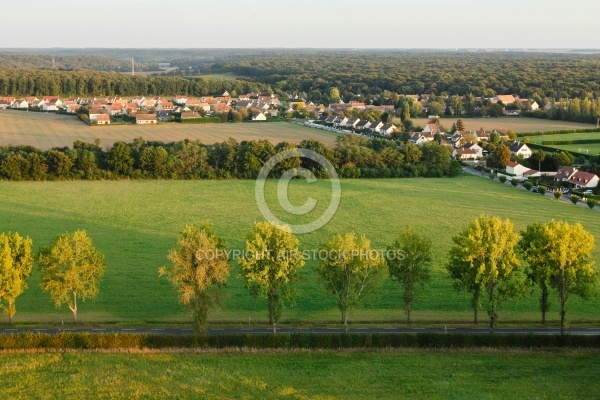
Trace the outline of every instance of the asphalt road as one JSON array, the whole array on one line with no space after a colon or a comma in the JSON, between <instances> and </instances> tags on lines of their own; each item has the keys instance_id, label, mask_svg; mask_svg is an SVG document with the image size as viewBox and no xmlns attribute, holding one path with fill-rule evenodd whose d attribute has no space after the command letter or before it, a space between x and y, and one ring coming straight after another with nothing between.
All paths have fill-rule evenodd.
<instances>
[{"instance_id":1,"label":"asphalt road","mask_svg":"<svg viewBox=\"0 0 600 400\"><path fill-rule=\"evenodd\" d=\"M54 328L50 329L0 329L0 334L38 333L55 334L64 332L79 333L119 333L123 334L130 333L159 334L172 335L185 335L194 333L192 329L156 328L133 328L105 329L99 328L63 329ZM483 327L479 328L350 328L348 333L375 333L384 334L399 333L403 334L414 333L453 333L483 335L490 333L488 328ZM508 335L526 334L543 335L553 335L560 334L560 328L497 328L494 333ZM344 333L343 328L279 328L277 333L308 333L319 334ZM252 329L232 329L212 329L208 330L208 335L242 334L271 334L272 330L268 328ZM566 329L566 333L572 335L586 335L591 336L600 335L600 328L576 328L572 329Z\"/></svg>"}]
</instances>

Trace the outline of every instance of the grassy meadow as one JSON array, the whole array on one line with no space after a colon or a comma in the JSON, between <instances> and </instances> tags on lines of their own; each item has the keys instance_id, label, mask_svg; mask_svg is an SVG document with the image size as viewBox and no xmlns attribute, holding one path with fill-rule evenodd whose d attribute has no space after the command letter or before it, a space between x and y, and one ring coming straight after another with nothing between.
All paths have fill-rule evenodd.
<instances>
[{"instance_id":1,"label":"grassy meadow","mask_svg":"<svg viewBox=\"0 0 600 400\"><path fill-rule=\"evenodd\" d=\"M0 231L16 231L33 239L36 249L61 233L84 228L93 239L96 247L106 255L107 267L97 300L79 304L80 322L89 325L107 324L128 325L188 324L189 315L177 301L175 292L166 279L158 277L158 268L167 263L166 254L175 245L178 232L187 224L210 220L232 249L243 249L246 236L255 222L263 220L254 197L254 181L222 181L0 182ZM332 235L353 230L368 235L375 249L385 249L402 226L413 225L432 239L435 262L433 279L415 303L413 317L416 324L468 324L472 318L468 294L454 292L444 268L452 237L482 213L510 218L520 231L530 222L557 219L580 223L600 239L600 220L596 211L561 202L473 176L451 179L346 180L342 182L342 202L333 219L318 231L300 236L301 250L319 249ZM338 323L339 316L334 299L323 289L314 270L316 262L310 260L303 271L295 306L284 311L282 322L290 324L306 323L316 325ZM251 298L239 274L239 268L236 264L224 294L224 306L210 314L210 322L237 326L253 326L266 323L265 300ZM16 324L62 323L72 321L68 308L56 309L39 286L40 277L37 269L29 280L30 289L17 300ZM405 319L397 286L387 279L382 289L365 300L364 307L350 313L350 323L398 324ZM536 324L539 319L537 294L533 293L506 303L500 309L499 324ZM294 204L303 204L309 195L319 200L313 216L321 213L329 204L330 184L324 181L310 184L298 179L290 184L290 198ZM573 323L597 323L600 319L600 297L584 302L573 296L568 306L568 318ZM280 207L275 206L277 182L267 183L267 202L279 218L287 218ZM549 321L554 325L558 320L557 301L553 292ZM310 214L287 222L295 223L309 220ZM595 252L596 259L600 254L600 246Z\"/></svg>"},{"instance_id":2,"label":"grassy meadow","mask_svg":"<svg viewBox=\"0 0 600 400\"><path fill-rule=\"evenodd\" d=\"M516 132L527 132L548 131L576 129L590 129L595 128L594 124L577 123L573 122L520 117L502 117L498 118L462 118L466 130L479 130L483 127L484 130L502 129L511 129ZM441 117L440 122L445 129L449 130L458 118L452 117ZM428 118L412 119L414 125L423 126L428 122Z\"/></svg>"},{"instance_id":3,"label":"grassy meadow","mask_svg":"<svg viewBox=\"0 0 600 400\"><path fill-rule=\"evenodd\" d=\"M160 353L0 353L0 394L5 398L110 398L147 399L158 398L253 399L257 398L284 399L505 399L509 398L562 399L599 398L600 390L597 380L600 363L597 351L565 351L547 352L507 351L405 350L382 352L280 352Z\"/></svg>"},{"instance_id":4,"label":"grassy meadow","mask_svg":"<svg viewBox=\"0 0 600 400\"><path fill-rule=\"evenodd\" d=\"M574 133L553 135L535 136L528 137L532 143L543 144L542 141L555 141L578 140L584 140L593 139L600 140L600 132L591 132L587 133ZM557 145L548 145L548 146L563 150L572 151L591 155L592 156L597 156L600 152L600 143L590 143L586 144L579 144Z\"/></svg>"},{"instance_id":5,"label":"grassy meadow","mask_svg":"<svg viewBox=\"0 0 600 400\"><path fill-rule=\"evenodd\" d=\"M36 112L25 112L9 110L0 110L0 145L30 145L43 150L55 147L71 146L75 140L92 142L99 137L103 146L110 147L116 141L130 142L135 138L141 137L146 140L167 142L180 141L185 139L199 140L206 144L221 142L231 137L239 141L265 139L275 144L284 141L298 143L305 139L316 139L327 145L334 145L336 134L288 123L248 123L230 124L226 123L196 124L188 124L168 123L151 126L129 125L88 126L73 116L69 116Z\"/></svg>"}]
</instances>

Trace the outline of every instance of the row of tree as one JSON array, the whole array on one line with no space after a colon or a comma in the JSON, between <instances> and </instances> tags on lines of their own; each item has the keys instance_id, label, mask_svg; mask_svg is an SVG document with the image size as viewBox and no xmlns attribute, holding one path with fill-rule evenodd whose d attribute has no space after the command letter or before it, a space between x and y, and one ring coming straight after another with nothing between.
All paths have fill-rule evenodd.
<instances>
[{"instance_id":1,"label":"row of tree","mask_svg":"<svg viewBox=\"0 0 600 400\"><path fill-rule=\"evenodd\" d=\"M461 173L461 168L457 161L452 161L450 149L437 143L420 146L383 139L370 140L353 135L346 135L338 139L335 147L328 147L315 140L303 140L298 146L285 142L274 145L266 140L237 142L233 139L210 145L205 145L198 141L188 141L165 143L134 139L132 143L117 142L107 151L103 150L98 139L94 143L74 142L73 148L54 148L44 152L29 146L14 146L0 147L0 179L16 180L113 179L133 178L138 179L227 179L231 178L254 179L267 161L276 154L282 151L299 148L312 150L326 157L336 168L340 176L346 178L371 177L408 177L425 176L429 177L456 176ZM288 169L303 167L309 169L318 176L324 176L325 172L318 164L297 155L273 169L273 174L282 173Z\"/></svg>"},{"instance_id":2,"label":"row of tree","mask_svg":"<svg viewBox=\"0 0 600 400\"><path fill-rule=\"evenodd\" d=\"M489 327L492 332L498 318L498 307L502 301L523 294L533 286L538 286L541 292L540 305L544 324L549 306L550 290L556 290L560 302L561 332L564 332L567 302L571 296L576 295L587 298L597 286L597 276L591 254L594 247L594 237L579 224L551 221L545 224L534 223L518 234L510 221L496 217L480 216L454 238L447 265L447 270L457 290L466 290L471 294L474 313L474 323L478 323L478 310L484 302L489 319ZM411 308L416 294L430 280L432 264L431 242L414 228L408 227L402 231L385 252L373 251L369 240L363 235L352 233L334 235L321 249L317 271L325 287L336 299L342 322L347 329L348 311L360 304L366 294L376 289L386 274L400 284L408 324L411 320ZM160 274L168 277L179 293L179 300L191 309L197 329L204 330L209 308L216 301L215 289L225 284L232 268L223 240L217 236L209 223L197 227L188 225L180 235L177 246L168 256L172 266L160 268ZM248 236L244 255L239 262L247 286L253 294L266 298L269 322L275 332L284 304L293 295L292 284L297 280L299 270L305 266L305 260L298 247L298 239L287 226L266 222L259 222ZM524 266L520 260L520 254L529 265Z\"/></svg>"},{"instance_id":3,"label":"row of tree","mask_svg":"<svg viewBox=\"0 0 600 400\"><path fill-rule=\"evenodd\" d=\"M467 290L472 296L474 323L478 323L478 310L484 302L492 332L496 323L501 302L524 293L533 286L539 287L542 323L546 322L551 290L556 290L560 304L561 332L564 332L567 302L574 295L587 299L598 287L598 278L591 255L595 238L580 225L554 221L530 224L519 235L510 221L496 217L480 216L453 238L454 245L450 248L447 270L457 290ZM401 231L385 252L375 251L366 237L353 232L335 235L320 249L317 271L325 288L335 297L344 327L348 327L348 311L359 305L367 294L377 289L386 275L400 284L407 322L411 323L411 308L417 294L430 279L432 270L432 242L411 226ZM209 223L198 226L188 225L179 235L177 246L167 255L172 264L159 269L160 276L166 276L176 289L180 302L191 309L196 330L205 330L209 310L218 300L218 288L225 285L232 269L231 260L224 239L218 236ZM305 257L299 248L299 242L288 226L259 221L248 236L244 253L239 263L246 285L253 295L263 297L267 302L268 317L274 333L285 304L294 297L293 286L305 264ZM104 256L93 247L91 240L83 230L56 237L50 246L42 248L37 256L42 277L41 282L42 289L49 292L56 306L67 304L77 323L77 301L96 297L105 267ZM31 240L17 234L0 234L0 306L8 315L10 324L16 311L16 298L24 292L35 261ZM526 267L520 262L519 254L528 263Z\"/></svg>"},{"instance_id":4,"label":"row of tree","mask_svg":"<svg viewBox=\"0 0 600 400\"><path fill-rule=\"evenodd\" d=\"M571 99L560 99L552 104L550 108L547 112L539 111L527 114L528 115L541 118L546 118L554 120L560 120L589 123L597 123L598 118L600 118L600 100L586 97L582 99L578 97Z\"/></svg>"},{"instance_id":5,"label":"row of tree","mask_svg":"<svg viewBox=\"0 0 600 400\"><path fill-rule=\"evenodd\" d=\"M39 264L41 275L41 286L43 290L49 292L52 300L57 307L67 304L77 322L78 301L93 298L98 294L100 280L104 273L105 265L104 256L94 248L91 240L84 231L77 231L71 234L64 234L54 239L49 246L41 248L38 254L34 256L32 240L28 237L24 238L17 233L13 234L0 234L0 306L7 315L11 324L16 311L16 299L28 288L27 281L33 270L33 266L36 258Z\"/></svg>"}]
</instances>

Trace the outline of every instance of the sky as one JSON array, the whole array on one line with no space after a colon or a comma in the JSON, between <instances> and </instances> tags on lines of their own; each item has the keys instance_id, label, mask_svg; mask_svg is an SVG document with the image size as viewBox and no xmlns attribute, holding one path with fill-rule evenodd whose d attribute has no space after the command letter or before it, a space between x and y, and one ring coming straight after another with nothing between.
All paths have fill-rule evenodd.
<instances>
[{"instance_id":1,"label":"sky","mask_svg":"<svg viewBox=\"0 0 600 400\"><path fill-rule=\"evenodd\" d=\"M600 48L600 1L596 0L425 0L298 0L294 1L254 0L224 0L220 1L190 0L167 1L163 0L65 0L58 2L43 0L3 1L0 7L0 25L6 34L0 36L0 48L23 47L184 48L420 48Z\"/></svg>"}]
</instances>

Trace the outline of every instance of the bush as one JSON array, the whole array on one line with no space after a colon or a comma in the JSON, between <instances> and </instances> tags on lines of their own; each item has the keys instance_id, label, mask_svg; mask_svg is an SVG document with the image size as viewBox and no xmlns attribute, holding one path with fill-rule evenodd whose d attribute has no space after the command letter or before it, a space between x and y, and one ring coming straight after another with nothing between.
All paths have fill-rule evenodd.
<instances>
[{"instance_id":1,"label":"bush","mask_svg":"<svg viewBox=\"0 0 600 400\"><path fill-rule=\"evenodd\" d=\"M519 183L519 180L517 178L513 178L510 183L512 183L510 184L514 187L517 187Z\"/></svg>"},{"instance_id":2,"label":"bush","mask_svg":"<svg viewBox=\"0 0 600 400\"><path fill-rule=\"evenodd\" d=\"M499 181L504 184L505 183L507 179L506 176L502 175L499 176Z\"/></svg>"},{"instance_id":3,"label":"bush","mask_svg":"<svg viewBox=\"0 0 600 400\"><path fill-rule=\"evenodd\" d=\"M586 202L586 203L590 209L593 209L596 205L597 204L596 200L592 199L593 198L588 198Z\"/></svg>"},{"instance_id":4,"label":"bush","mask_svg":"<svg viewBox=\"0 0 600 400\"><path fill-rule=\"evenodd\" d=\"M570 201L574 204L578 204L577 203L580 199L580 197L574 194L573 194L569 196Z\"/></svg>"},{"instance_id":5,"label":"bush","mask_svg":"<svg viewBox=\"0 0 600 400\"><path fill-rule=\"evenodd\" d=\"M533 185L532 182L528 181L527 181L523 183L524 188L528 191L530 191Z\"/></svg>"},{"instance_id":6,"label":"bush","mask_svg":"<svg viewBox=\"0 0 600 400\"><path fill-rule=\"evenodd\" d=\"M553 193L555 198L558 200L559 199L562 197L562 192L558 191L554 191Z\"/></svg>"},{"instance_id":7,"label":"bush","mask_svg":"<svg viewBox=\"0 0 600 400\"><path fill-rule=\"evenodd\" d=\"M540 185L537 190L537 194L538 193L542 195L544 195L545 194L547 190L546 186Z\"/></svg>"},{"instance_id":8,"label":"bush","mask_svg":"<svg viewBox=\"0 0 600 400\"><path fill-rule=\"evenodd\" d=\"M491 173L488 175L490 180L494 180L495 178L495 174L493 173Z\"/></svg>"}]
</instances>

